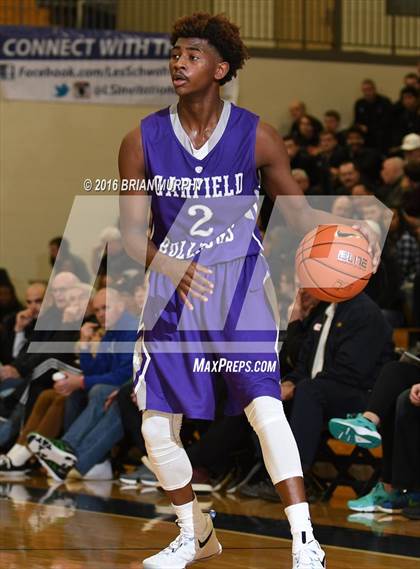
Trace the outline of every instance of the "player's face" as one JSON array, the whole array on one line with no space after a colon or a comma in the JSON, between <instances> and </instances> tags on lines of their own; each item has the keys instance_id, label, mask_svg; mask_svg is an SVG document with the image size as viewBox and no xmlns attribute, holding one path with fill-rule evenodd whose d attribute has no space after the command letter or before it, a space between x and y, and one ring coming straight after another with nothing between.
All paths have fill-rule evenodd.
<instances>
[{"instance_id":1,"label":"player's face","mask_svg":"<svg viewBox=\"0 0 420 569\"><path fill-rule=\"evenodd\" d=\"M219 81L226 73L228 69L228 64L222 60L216 50L209 44L207 40L198 38L179 38L172 50L169 66L173 85L178 95L187 95L195 92L204 91L210 87L215 81Z\"/></svg>"}]
</instances>

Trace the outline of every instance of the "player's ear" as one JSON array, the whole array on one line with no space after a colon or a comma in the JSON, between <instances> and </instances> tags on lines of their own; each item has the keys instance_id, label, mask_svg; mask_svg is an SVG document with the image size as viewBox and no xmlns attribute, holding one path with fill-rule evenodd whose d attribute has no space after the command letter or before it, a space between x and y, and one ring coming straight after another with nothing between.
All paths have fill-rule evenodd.
<instances>
[{"instance_id":1,"label":"player's ear","mask_svg":"<svg viewBox=\"0 0 420 569\"><path fill-rule=\"evenodd\" d=\"M230 67L228 62L223 61L218 63L217 64L215 75L215 79L218 81L222 80L227 74L229 71Z\"/></svg>"}]
</instances>

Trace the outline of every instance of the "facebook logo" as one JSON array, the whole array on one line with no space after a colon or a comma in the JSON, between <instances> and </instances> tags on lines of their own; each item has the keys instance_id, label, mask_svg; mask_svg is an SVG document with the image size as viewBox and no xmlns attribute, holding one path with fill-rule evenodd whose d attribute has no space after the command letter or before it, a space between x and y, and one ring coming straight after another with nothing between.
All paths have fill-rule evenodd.
<instances>
[{"instance_id":1,"label":"facebook logo","mask_svg":"<svg viewBox=\"0 0 420 569\"><path fill-rule=\"evenodd\" d=\"M15 78L15 66L12 64L0 64L0 80L11 80Z\"/></svg>"}]
</instances>

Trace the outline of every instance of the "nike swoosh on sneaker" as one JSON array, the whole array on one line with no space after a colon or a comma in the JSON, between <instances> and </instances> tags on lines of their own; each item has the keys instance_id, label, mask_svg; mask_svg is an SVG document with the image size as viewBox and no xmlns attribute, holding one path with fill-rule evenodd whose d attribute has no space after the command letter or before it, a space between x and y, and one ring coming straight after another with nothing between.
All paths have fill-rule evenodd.
<instances>
[{"instance_id":1,"label":"nike swoosh on sneaker","mask_svg":"<svg viewBox=\"0 0 420 569\"><path fill-rule=\"evenodd\" d=\"M214 530L213 528L207 537L204 541L200 541L198 538L198 542L200 549L204 548L206 544L207 544L211 537Z\"/></svg>"},{"instance_id":2,"label":"nike swoosh on sneaker","mask_svg":"<svg viewBox=\"0 0 420 569\"><path fill-rule=\"evenodd\" d=\"M357 435L355 435L355 442L358 443L370 443L371 441L361 436Z\"/></svg>"}]
</instances>

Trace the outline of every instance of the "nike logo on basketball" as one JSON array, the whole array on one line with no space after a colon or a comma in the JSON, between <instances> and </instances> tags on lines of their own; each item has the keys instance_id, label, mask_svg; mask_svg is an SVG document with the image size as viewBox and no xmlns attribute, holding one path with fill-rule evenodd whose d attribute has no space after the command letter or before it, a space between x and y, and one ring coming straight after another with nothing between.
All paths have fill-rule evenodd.
<instances>
[{"instance_id":1,"label":"nike logo on basketball","mask_svg":"<svg viewBox=\"0 0 420 569\"><path fill-rule=\"evenodd\" d=\"M359 238L360 236L356 233L350 233L338 230L336 232L336 236L339 237L344 237L342 238L349 237L354 237Z\"/></svg>"},{"instance_id":2,"label":"nike logo on basketball","mask_svg":"<svg viewBox=\"0 0 420 569\"><path fill-rule=\"evenodd\" d=\"M200 541L198 538L198 542L200 549L204 548L206 544L207 544L210 539L213 532L213 528L207 537L204 541Z\"/></svg>"}]
</instances>

